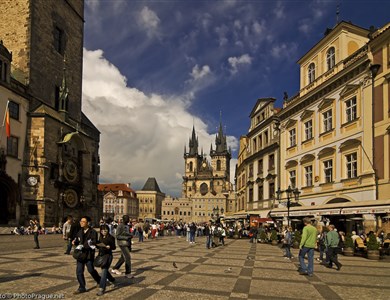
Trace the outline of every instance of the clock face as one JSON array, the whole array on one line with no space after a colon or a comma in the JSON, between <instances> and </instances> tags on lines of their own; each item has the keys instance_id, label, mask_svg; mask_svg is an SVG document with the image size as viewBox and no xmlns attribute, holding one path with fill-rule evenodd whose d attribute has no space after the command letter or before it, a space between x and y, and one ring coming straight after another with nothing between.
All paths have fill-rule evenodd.
<instances>
[{"instance_id":1,"label":"clock face","mask_svg":"<svg viewBox=\"0 0 390 300\"><path fill-rule=\"evenodd\" d=\"M66 162L63 170L64 176L68 182L72 182L70 183L76 182L78 175L78 169L76 163L71 160L70 160Z\"/></svg>"},{"instance_id":2,"label":"clock face","mask_svg":"<svg viewBox=\"0 0 390 300\"><path fill-rule=\"evenodd\" d=\"M31 176L27 178L27 182L30 186L34 186L37 185L38 181L38 178L34 176Z\"/></svg>"},{"instance_id":3,"label":"clock face","mask_svg":"<svg viewBox=\"0 0 390 300\"><path fill-rule=\"evenodd\" d=\"M70 189L66 190L64 194L65 194L64 199L65 204L70 208L74 208L77 206L78 202L78 197L76 191L73 190L73 189Z\"/></svg>"}]
</instances>

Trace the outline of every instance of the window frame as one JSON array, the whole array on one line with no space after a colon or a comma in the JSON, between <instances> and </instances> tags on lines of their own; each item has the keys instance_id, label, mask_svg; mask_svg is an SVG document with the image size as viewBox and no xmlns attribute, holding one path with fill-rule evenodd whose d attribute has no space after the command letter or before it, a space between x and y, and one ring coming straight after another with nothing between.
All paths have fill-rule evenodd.
<instances>
[{"instance_id":1,"label":"window frame","mask_svg":"<svg viewBox=\"0 0 390 300\"><path fill-rule=\"evenodd\" d=\"M297 145L296 138L296 128L291 128L289 131L289 147L295 147Z\"/></svg>"},{"instance_id":2,"label":"window frame","mask_svg":"<svg viewBox=\"0 0 390 300\"><path fill-rule=\"evenodd\" d=\"M336 60L336 54L335 47L330 47L327 52L326 55L327 69L328 71L334 68L336 64L335 62Z\"/></svg>"},{"instance_id":3,"label":"window frame","mask_svg":"<svg viewBox=\"0 0 390 300\"><path fill-rule=\"evenodd\" d=\"M358 177L358 164L357 157L358 159L357 152L353 152L345 155L346 163L346 174L348 179L353 179Z\"/></svg>"},{"instance_id":4,"label":"window frame","mask_svg":"<svg viewBox=\"0 0 390 300\"><path fill-rule=\"evenodd\" d=\"M323 123L323 132L328 132L332 130L333 130L333 109L331 108L322 113Z\"/></svg>"},{"instance_id":5,"label":"window frame","mask_svg":"<svg viewBox=\"0 0 390 300\"><path fill-rule=\"evenodd\" d=\"M297 187L296 186L296 169L292 170L290 170L289 173L289 178L290 186L293 188Z\"/></svg>"},{"instance_id":6,"label":"window frame","mask_svg":"<svg viewBox=\"0 0 390 300\"><path fill-rule=\"evenodd\" d=\"M310 84L314 82L315 80L315 65L312 61L312 63L310 63L307 70L308 72L308 83Z\"/></svg>"},{"instance_id":7,"label":"window frame","mask_svg":"<svg viewBox=\"0 0 390 300\"><path fill-rule=\"evenodd\" d=\"M9 117L15 120L20 120L20 104L14 101L10 100L8 105L9 113Z\"/></svg>"},{"instance_id":8,"label":"window frame","mask_svg":"<svg viewBox=\"0 0 390 300\"><path fill-rule=\"evenodd\" d=\"M12 156L10 157L18 158L19 146L19 138L15 136L11 135L10 137L7 137L7 156ZM14 140L16 143L16 149L13 148L15 148L13 142Z\"/></svg>"},{"instance_id":9,"label":"window frame","mask_svg":"<svg viewBox=\"0 0 390 300\"><path fill-rule=\"evenodd\" d=\"M324 181L325 183L329 183L333 182L333 159L323 160L324 176Z\"/></svg>"},{"instance_id":10,"label":"window frame","mask_svg":"<svg viewBox=\"0 0 390 300\"><path fill-rule=\"evenodd\" d=\"M308 165L304 167L305 173L305 181L306 187L314 186L313 185L313 165Z\"/></svg>"},{"instance_id":11,"label":"window frame","mask_svg":"<svg viewBox=\"0 0 390 300\"><path fill-rule=\"evenodd\" d=\"M353 97L345 101L346 123L347 121L347 123L355 121L357 118L357 100L356 96Z\"/></svg>"},{"instance_id":12,"label":"window frame","mask_svg":"<svg viewBox=\"0 0 390 300\"><path fill-rule=\"evenodd\" d=\"M308 140L312 139L313 137L313 120L311 119L305 122L304 123L305 137L305 141ZM309 124L310 122L310 127L308 126Z\"/></svg>"}]
</instances>

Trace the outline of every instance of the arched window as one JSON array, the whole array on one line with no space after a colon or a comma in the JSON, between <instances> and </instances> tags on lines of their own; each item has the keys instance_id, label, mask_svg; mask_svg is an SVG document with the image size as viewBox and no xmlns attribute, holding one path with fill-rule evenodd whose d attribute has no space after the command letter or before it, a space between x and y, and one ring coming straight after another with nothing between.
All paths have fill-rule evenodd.
<instances>
[{"instance_id":1,"label":"arched window","mask_svg":"<svg viewBox=\"0 0 390 300\"><path fill-rule=\"evenodd\" d=\"M328 49L326 58L328 70L332 69L335 65L335 49L336 48L332 47Z\"/></svg>"},{"instance_id":2,"label":"arched window","mask_svg":"<svg viewBox=\"0 0 390 300\"><path fill-rule=\"evenodd\" d=\"M217 160L217 171L220 171L221 169L221 161L219 160Z\"/></svg>"},{"instance_id":3,"label":"arched window","mask_svg":"<svg viewBox=\"0 0 390 300\"><path fill-rule=\"evenodd\" d=\"M189 165L189 171L192 172L193 170L193 162L190 162Z\"/></svg>"},{"instance_id":4,"label":"arched window","mask_svg":"<svg viewBox=\"0 0 390 300\"><path fill-rule=\"evenodd\" d=\"M315 64L313 63L311 63L308 68L308 78L309 84L313 82L314 82L315 78Z\"/></svg>"}]
</instances>

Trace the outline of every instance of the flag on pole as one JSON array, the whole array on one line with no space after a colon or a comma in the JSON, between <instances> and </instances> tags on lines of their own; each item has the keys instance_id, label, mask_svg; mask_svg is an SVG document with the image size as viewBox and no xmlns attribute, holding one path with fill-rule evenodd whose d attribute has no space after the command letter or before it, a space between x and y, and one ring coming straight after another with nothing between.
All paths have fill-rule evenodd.
<instances>
[{"instance_id":1,"label":"flag on pole","mask_svg":"<svg viewBox=\"0 0 390 300\"><path fill-rule=\"evenodd\" d=\"M9 113L9 109L7 106L6 113L6 122L5 127L6 125L6 132L7 138L10 138L11 134L10 125Z\"/></svg>"}]
</instances>

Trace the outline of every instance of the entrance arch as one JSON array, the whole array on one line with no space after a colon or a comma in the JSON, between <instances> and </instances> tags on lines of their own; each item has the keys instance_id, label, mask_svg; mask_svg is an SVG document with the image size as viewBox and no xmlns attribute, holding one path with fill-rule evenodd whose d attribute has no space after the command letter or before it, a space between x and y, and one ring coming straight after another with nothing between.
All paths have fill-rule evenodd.
<instances>
[{"instance_id":1,"label":"entrance arch","mask_svg":"<svg viewBox=\"0 0 390 300\"><path fill-rule=\"evenodd\" d=\"M20 196L18 186L12 178L6 174L0 172L0 225L8 225L10 222L15 223L19 223L19 220L17 220L16 212L16 208L19 202Z\"/></svg>"}]
</instances>

